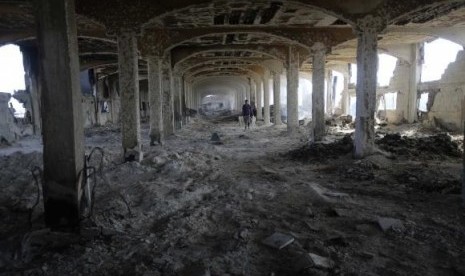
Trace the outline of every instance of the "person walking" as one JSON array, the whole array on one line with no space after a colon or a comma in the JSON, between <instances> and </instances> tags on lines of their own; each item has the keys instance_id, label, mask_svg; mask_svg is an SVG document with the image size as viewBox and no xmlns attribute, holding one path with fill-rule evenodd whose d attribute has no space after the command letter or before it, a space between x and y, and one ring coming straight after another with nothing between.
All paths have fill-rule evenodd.
<instances>
[{"instance_id":1,"label":"person walking","mask_svg":"<svg viewBox=\"0 0 465 276\"><path fill-rule=\"evenodd\" d=\"M251 116L253 116L252 112L252 108L251 107L249 103L248 105L248 100L245 100L245 104L242 107L242 114L244 121L245 127L245 131L248 127L250 130L250 126Z\"/></svg>"}]
</instances>

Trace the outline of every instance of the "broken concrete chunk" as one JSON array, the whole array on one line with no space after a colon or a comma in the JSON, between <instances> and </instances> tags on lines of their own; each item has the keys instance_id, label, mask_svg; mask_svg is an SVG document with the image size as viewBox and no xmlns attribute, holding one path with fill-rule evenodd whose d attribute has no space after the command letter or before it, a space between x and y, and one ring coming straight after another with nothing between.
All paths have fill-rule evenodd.
<instances>
[{"instance_id":1,"label":"broken concrete chunk","mask_svg":"<svg viewBox=\"0 0 465 276\"><path fill-rule=\"evenodd\" d=\"M334 213L339 217L351 217L353 213L353 211L349 209L341 208L333 208Z\"/></svg>"},{"instance_id":2,"label":"broken concrete chunk","mask_svg":"<svg viewBox=\"0 0 465 276\"><path fill-rule=\"evenodd\" d=\"M313 211L310 207L307 207L306 212L307 210L307 214L308 216L313 218L315 215Z\"/></svg>"},{"instance_id":3,"label":"broken concrete chunk","mask_svg":"<svg viewBox=\"0 0 465 276\"><path fill-rule=\"evenodd\" d=\"M220 142L221 140L218 134L219 133L214 132L216 133L212 133L211 140L213 142Z\"/></svg>"},{"instance_id":4,"label":"broken concrete chunk","mask_svg":"<svg viewBox=\"0 0 465 276\"><path fill-rule=\"evenodd\" d=\"M303 271L303 270L311 268L327 269L331 267L331 264L329 259L312 253L306 253L301 256L297 262L295 267L297 272Z\"/></svg>"},{"instance_id":5,"label":"broken concrete chunk","mask_svg":"<svg viewBox=\"0 0 465 276\"><path fill-rule=\"evenodd\" d=\"M341 199L350 197L349 196L349 195L345 193L335 192L331 192L327 191L329 192L324 192L324 195L329 197Z\"/></svg>"},{"instance_id":6,"label":"broken concrete chunk","mask_svg":"<svg viewBox=\"0 0 465 276\"><path fill-rule=\"evenodd\" d=\"M377 222L381 229L385 232L391 229L397 232L401 232L405 230L405 228L403 224L399 219L384 217L378 217Z\"/></svg>"},{"instance_id":7,"label":"broken concrete chunk","mask_svg":"<svg viewBox=\"0 0 465 276\"><path fill-rule=\"evenodd\" d=\"M295 239L291 236L283 233L277 232L275 232L275 233L268 237L262 241L263 244L277 249L281 249L291 244Z\"/></svg>"}]
</instances>

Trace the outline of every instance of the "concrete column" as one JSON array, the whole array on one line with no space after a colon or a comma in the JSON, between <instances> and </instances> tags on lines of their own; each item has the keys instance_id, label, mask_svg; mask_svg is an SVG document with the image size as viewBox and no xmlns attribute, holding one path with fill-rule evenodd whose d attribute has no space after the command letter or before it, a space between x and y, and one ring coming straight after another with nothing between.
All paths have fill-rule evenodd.
<instances>
[{"instance_id":1,"label":"concrete column","mask_svg":"<svg viewBox=\"0 0 465 276\"><path fill-rule=\"evenodd\" d=\"M35 135L41 135L42 133L41 105L40 104L41 93L41 88L39 78L39 71L38 64L39 60L37 47L33 46L20 46L23 58L23 64L25 71L25 80L26 88L30 94L31 102L31 114L32 118L33 130Z\"/></svg>"},{"instance_id":2,"label":"concrete column","mask_svg":"<svg viewBox=\"0 0 465 276\"><path fill-rule=\"evenodd\" d=\"M121 118L121 99L118 86L118 80L112 76L109 76L109 81L111 89L111 112L112 122L115 124L120 124Z\"/></svg>"},{"instance_id":3,"label":"concrete column","mask_svg":"<svg viewBox=\"0 0 465 276\"><path fill-rule=\"evenodd\" d=\"M407 119L408 123L413 123L417 120L417 116L418 84L420 83L421 75L421 66L420 49L421 45L418 43L412 44L411 49L411 55L412 59L411 62L410 81L408 99Z\"/></svg>"},{"instance_id":4,"label":"concrete column","mask_svg":"<svg viewBox=\"0 0 465 276\"><path fill-rule=\"evenodd\" d=\"M274 103L274 124L277 125L282 125L281 112L281 104L280 100L281 96L281 77L280 73L273 72L273 83Z\"/></svg>"},{"instance_id":5,"label":"concrete column","mask_svg":"<svg viewBox=\"0 0 465 276\"><path fill-rule=\"evenodd\" d=\"M255 103L256 99L256 95L255 97L256 91L255 93L256 89L256 86L252 79L252 78L249 79L250 91L250 103Z\"/></svg>"},{"instance_id":6,"label":"concrete column","mask_svg":"<svg viewBox=\"0 0 465 276\"><path fill-rule=\"evenodd\" d=\"M148 84L149 94L150 116L150 144L154 146L156 142L161 145L164 141L163 122L163 102L162 79L162 60L160 57L152 56L147 59L148 67Z\"/></svg>"},{"instance_id":7,"label":"concrete column","mask_svg":"<svg viewBox=\"0 0 465 276\"><path fill-rule=\"evenodd\" d=\"M42 96L43 139L44 149L43 155L44 167L44 182L43 186L45 215L45 222L49 227L62 230L76 230L80 220L80 212L81 186L83 182L84 154L83 135L83 125L79 69L79 63L74 0L38 0L35 5L38 30L38 41L40 57L39 62L41 76Z\"/></svg>"},{"instance_id":8,"label":"concrete column","mask_svg":"<svg viewBox=\"0 0 465 276\"><path fill-rule=\"evenodd\" d=\"M174 102L174 116L175 128L177 129L181 129L182 125L182 89L181 85L182 79L178 72L173 72L172 75L172 79Z\"/></svg>"},{"instance_id":9,"label":"concrete column","mask_svg":"<svg viewBox=\"0 0 465 276\"><path fill-rule=\"evenodd\" d=\"M186 94L187 90L186 87L186 83L184 79L184 78L181 77L181 84L180 82L181 90L181 110L182 122L182 126L188 125L187 124L188 120L186 114L187 102L186 104L187 99Z\"/></svg>"},{"instance_id":10,"label":"concrete column","mask_svg":"<svg viewBox=\"0 0 465 276\"><path fill-rule=\"evenodd\" d=\"M174 106L172 89L171 80L171 70L169 67L169 61L163 62L163 77L162 81L163 89L163 113L164 129L165 137L174 134Z\"/></svg>"},{"instance_id":11,"label":"concrete column","mask_svg":"<svg viewBox=\"0 0 465 276\"><path fill-rule=\"evenodd\" d=\"M139 96L138 66L137 43L135 32L131 31L122 31L117 35L118 48L119 89L120 88L122 114L121 118L122 126L122 141L125 160L132 160L141 161L143 156L141 147L140 132L140 119Z\"/></svg>"},{"instance_id":12,"label":"concrete column","mask_svg":"<svg viewBox=\"0 0 465 276\"><path fill-rule=\"evenodd\" d=\"M343 73L344 81L344 88L342 94L341 106L343 115L344 114L349 114L350 110L349 101L350 101L349 88L350 77L347 68L347 71ZM350 64L347 65L350 66Z\"/></svg>"},{"instance_id":13,"label":"concrete column","mask_svg":"<svg viewBox=\"0 0 465 276\"><path fill-rule=\"evenodd\" d=\"M264 123L265 125L269 125L271 123L270 120L270 71L267 69L265 69L264 72L263 80L264 94L263 98L264 102Z\"/></svg>"},{"instance_id":14,"label":"concrete column","mask_svg":"<svg viewBox=\"0 0 465 276\"><path fill-rule=\"evenodd\" d=\"M312 136L313 141L321 141L325 134L325 98L324 100L325 92L325 70L326 54L326 50L325 46L318 42L314 47L313 61L312 84L313 89L312 94L312 118L313 138Z\"/></svg>"},{"instance_id":15,"label":"concrete column","mask_svg":"<svg viewBox=\"0 0 465 276\"><path fill-rule=\"evenodd\" d=\"M354 147L355 147L354 156L357 158L361 158L373 152L374 148L375 132L375 118L374 118L376 103L377 73L378 67L378 62L377 43L380 23L381 19L378 19L371 16L368 16L358 22L357 31L358 42L357 49L357 78L356 95L357 99L356 106L356 123Z\"/></svg>"},{"instance_id":16,"label":"concrete column","mask_svg":"<svg viewBox=\"0 0 465 276\"><path fill-rule=\"evenodd\" d=\"M298 99L299 77L299 58L298 53L294 52L294 48L290 47L289 50L287 64L287 128L290 133L297 130L299 126L298 113Z\"/></svg>"},{"instance_id":17,"label":"concrete column","mask_svg":"<svg viewBox=\"0 0 465 276\"><path fill-rule=\"evenodd\" d=\"M262 120L263 119L262 108L262 82L261 80L257 80L256 83L256 95L257 95L256 99L257 117L258 120Z\"/></svg>"}]
</instances>

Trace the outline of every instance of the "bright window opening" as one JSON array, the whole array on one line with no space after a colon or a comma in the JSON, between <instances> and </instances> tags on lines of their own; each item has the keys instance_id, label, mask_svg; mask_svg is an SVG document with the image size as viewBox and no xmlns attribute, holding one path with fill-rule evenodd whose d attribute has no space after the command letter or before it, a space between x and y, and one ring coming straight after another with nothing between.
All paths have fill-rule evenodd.
<instances>
[{"instance_id":1,"label":"bright window opening","mask_svg":"<svg viewBox=\"0 0 465 276\"><path fill-rule=\"evenodd\" d=\"M353 118L355 119L356 117L356 97L354 96L350 96L349 107L349 113L352 117Z\"/></svg>"},{"instance_id":2,"label":"bright window opening","mask_svg":"<svg viewBox=\"0 0 465 276\"><path fill-rule=\"evenodd\" d=\"M378 54L378 63L377 82L379 86L388 86L393 75L397 62L397 58L386 54ZM357 64L350 64L351 74L350 83L355 84L357 83Z\"/></svg>"},{"instance_id":3,"label":"bright window opening","mask_svg":"<svg viewBox=\"0 0 465 276\"><path fill-rule=\"evenodd\" d=\"M396 67L397 62L397 58L394 57L386 54L380 54L379 56L378 54L379 60L379 68L377 74L377 82L379 86L388 86L392 77L393 77L394 71Z\"/></svg>"},{"instance_id":4,"label":"bright window opening","mask_svg":"<svg viewBox=\"0 0 465 276\"><path fill-rule=\"evenodd\" d=\"M427 112L427 105L429 98L429 93L422 93L420 97L419 104L419 111L423 112Z\"/></svg>"},{"instance_id":5,"label":"bright window opening","mask_svg":"<svg viewBox=\"0 0 465 276\"><path fill-rule=\"evenodd\" d=\"M22 55L18 46L14 45L7 45L0 48L0 92L4 92L8 93L13 94L15 90L24 90L25 88L24 71ZM24 117L25 111L24 106L12 97L9 103L11 103L15 112L15 117Z\"/></svg>"},{"instance_id":6,"label":"bright window opening","mask_svg":"<svg viewBox=\"0 0 465 276\"><path fill-rule=\"evenodd\" d=\"M357 65L355 64L350 64L350 69L351 73L350 78L350 83L352 84L356 84L357 82Z\"/></svg>"},{"instance_id":7,"label":"bright window opening","mask_svg":"<svg viewBox=\"0 0 465 276\"><path fill-rule=\"evenodd\" d=\"M429 43L426 43L424 49L424 62L422 70L421 82L427 82L440 80L442 76L448 65L456 60L457 54L459 51L464 50L462 46L447 40L443 39L437 39Z\"/></svg>"},{"instance_id":8,"label":"bright window opening","mask_svg":"<svg viewBox=\"0 0 465 276\"><path fill-rule=\"evenodd\" d=\"M397 100L397 92L393 93L387 93L382 96L380 100L380 104L379 105L378 110L396 110Z\"/></svg>"},{"instance_id":9,"label":"bright window opening","mask_svg":"<svg viewBox=\"0 0 465 276\"><path fill-rule=\"evenodd\" d=\"M344 88L344 76L342 73L335 71L333 71L333 84L335 88L335 101L334 106L337 107L342 107L341 103L342 99L342 96Z\"/></svg>"}]
</instances>

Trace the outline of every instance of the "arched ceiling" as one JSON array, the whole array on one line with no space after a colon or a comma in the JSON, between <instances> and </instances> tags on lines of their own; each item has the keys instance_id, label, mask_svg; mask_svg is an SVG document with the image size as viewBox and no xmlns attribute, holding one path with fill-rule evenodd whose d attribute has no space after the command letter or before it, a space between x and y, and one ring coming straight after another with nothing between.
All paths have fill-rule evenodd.
<instances>
[{"instance_id":1,"label":"arched ceiling","mask_svg":"<svg viewBox=\"0 0 465 276\"><path fill-rule=\"evenodd\" d=\"M77 23L81 69L96 68L103 74L113 74L117 72L117 57L116 34L119 29L132 29L138 33L140 53L139 70L145 75L147 65L143 60L155 48L170 57L172 66L192 77L221 76L240 76L248 72L251 65L270 58L285 61L290 44L297 47L304 60L311 60L309 49L315 42L323 42L332 49L328 57L328 64L342 64L355 61L356 41L352 29L357 20L368 15L381 16L388 26L385 33L380 35L379 45L380 49L388 49L395 45L420 42L443 34L448 39L465 45L465 0L351 0L339 1L317 0L253 0L239 0L235 1L219 0L173 0L167 1L135 0L76 0ZM0 45L10 43L34 45L35 21L31 0L0 0ZM303 64L302 70L311 70L310 64Z\"/></svg>"}]
</instances>

